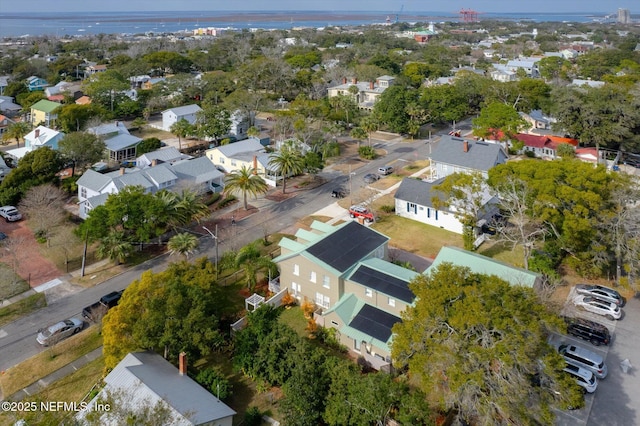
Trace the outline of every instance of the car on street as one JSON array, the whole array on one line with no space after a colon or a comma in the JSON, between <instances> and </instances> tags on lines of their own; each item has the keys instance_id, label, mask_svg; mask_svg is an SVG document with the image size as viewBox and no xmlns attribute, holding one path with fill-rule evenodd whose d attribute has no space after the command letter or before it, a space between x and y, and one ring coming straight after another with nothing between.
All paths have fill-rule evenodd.
<instances>
[{"instance_id":1,"label":"car on street","mask_svg":"<svg viewBox=\"0 0 640 426\"><path fill-rule=\"evenodd\" d=\"M592 393L596 391L597 387L597 380L595 376L589 371L574 365L567 364L563 371L569 374L574 377L578 385L579 385L583 388L586 393Z\"/></svg>"},{"instance_id":2,"label":"car on street","mask_svg":"<svg viewBox=\"0 0 640 426\"><path fill-rule=\"evenodd\" d=\"M344 198L346 195L345 191L341 188L337 188L333 190L331 194L331 197L336 198Z\"/></svg>"},{"instance_id":3,"label":"car on street","mask_svg":"<svg viewBox=\"0 0 640 426\"><path fill-rule=\"evenodd\" d=\"M575 286L576 293L583 295L595 297L595 298L614 303L622 308L625 305L626 301L620 293L615 290L608 287L599 285L583 284L579 284Z\"/></svg>"},{"instance_id":4,"label":"car on street","mask_svg":"<svg viewBox=\"0 0 640 426\"><path fill-rule=\"evenodd\" d=\"M592 372L598 379L602 379L606 378L608 371L607 367L602 356L598 354L580 346L571 344L563 344L558 347L558 351L565 359L567 363L583 368Z\"/></svg>"},{"instance_id":5,"label":"car on street","mask_svg":"<svg viewBox=\"0 0 640 426\"><path fill-rule=\"evenodd\" d=\"M59 322L39 331L36 339L38 343L44 346L52 345L82 330L84 324L82 320L75 318L70 318Z\"/></svg>"},{"instance_id":6,"label":"car on street","mask_svg":"<svg viewBox=\"0 0 640 426\"><path fill-rule=\"evenodd\" d=\"M389 174L393 173L394 169L392 166L383 166L379 168L378 169L378 173L383 176L389 175Z\"/></svg>"},{"instance_id":7,"label":"car on street","mask_svg":"<svg viewBox=\"0 0 640 426\"><path fill-rule=\"evenodd\" d=\"M359 205L354 205L349 208L349 213L351 218L363 218L366 222L370 223L374 221L375 217L373 213L367 208L363 206Z\"/></svg>"},{"instance_id":8,"label":"car on street","mask_svg":"<svg viewBox=\"0 0 640 426\"><path fill-rule=\"evenodd\" d=\"M574 305L578 307L593 313L604 316L611 320L617 320L621 318L622 312L619 306L613 303L601 300L591 296L577 295L573 300Z\"/></svg>"},{"instance_id":9,"label":"car on street","mask_svg":"<svg viewBox=\"0 0 640 426\"><path fill-rule=\"evenodd\" d=\"M607 327L599 323L582 318L564 317L564 320L567 326L567 334L580 338L589 342L595 346L608 345L611 341L610 333Z\"/></svg>"},{"instance_id":10,"label":"car on street","mask_svg":"<svg viewBox=\"0 0 640 426\"><path fill-rule=\"evenodd\" d=\"M0 207L0 216L4 218L7 222L13 222L22 219L22 216L20 212L13 206L2 206L4 207Z\"/></svg>"},{"instance_id":11,"label":"car on street","mask_svg":"<svg viewBox=\"0 0 640 426\"><path fill-rule=\"evenodd\" d=\"M114 291L101 297L100 300L91 305L84 308L82 312L82 317L89 321L94 322L100 320L106 313L110 309L118 304L124 291L125 290L119 291Z\"/></svg>"},{"instance_id":12,"label":"car on street","mask_svg":"<svg viewBox=\"0 0 640 426\"><path fill-rule=\"evenodd\" d=\"M380 179L380 176L376 174L371 173L364 175L363 179L365 183L370 184L375 182Z\"/></svg>"}]
</instances>

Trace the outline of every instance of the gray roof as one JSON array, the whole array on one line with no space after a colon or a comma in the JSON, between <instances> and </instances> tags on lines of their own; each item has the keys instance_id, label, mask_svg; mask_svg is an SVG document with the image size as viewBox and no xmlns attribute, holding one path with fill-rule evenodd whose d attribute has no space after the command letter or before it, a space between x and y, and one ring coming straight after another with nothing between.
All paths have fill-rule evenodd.
<instances>
[{"instance_id":1,"label":"gray roof","mask_svg":"<svg viewBox=\"0 0 640 426\"><path fill-rule=\"evenodd\" d=\"M168 109L164 111L162 111L162 115L163 114L167 112L172 112L178 117L191 114L196 113L202 110L199 106L195 104L190 104L192 105L189 105L178 107Z\"/></svg>"},{"instance_id":2,"label":"gray roof","mask_svg":"<svg viewBox=\"0 0 640 426\"><path fill-rule=\"evenodd\" d=\"M142 186L146 190L150 190L155 187L152 182L148 180L146 176L142 173L136 170L135 172L119 175L113 179L114 184L116 185L119 190L121 190L127 186ZM114 172L118 174L118 171Z\"/></svg>"},{"instance_id":3,"label":"gray roof","mask_svg":"<svg viewBox=\"0 0 640 426\"><path fill-rule=\"evenodd\" d=\"M85 201L92 207L90 208L94 208L104 204L107 201L108 197L112 194L108 193L103 193L89 198Z\"/></svg>"},{"instance_id":4,"label":"gray roof","mask_svg":"<svg viewBox=\"0 0 640 426\"><path fill-rule=\"evenodd\" d=\"M264 151L265 147L261 144L259 140L254 138L250 138L245 140L244 140L217 147L218 151L224 155L229 158L237 155L241 153L251 153L260 152Z\"/></svg>"},{"instance_id":5,"label":"gray roof","mask_svg":"<svg viewBox=\"0 0 640 426\"><path fill-rule=\"evenodd\" d=\"M431 182L427 182L412 178L405 178L402 181L398 189L395 194L395 199L410 202L422 206L434 208L432 200L434 196L444 200L446 197L441 192L433 190L433 187L442 183L444 178ZM438 210L446 211L449 209L443 208Z\"/></svg>"},{"instance_id":6,"label":"gray roof","mask_svg":"<svg viewBox=\"0 0 640 426\"><path fill-rule=\"evenodd\" d=\"M113 151L119 151L126 148L139 144L142 140L141 138L128 134L120 134L105 141L105 144L108 150Z\"/></svg>"},{"instance_id":7,"label":"gray roof","mask_svg":"<svg viewBox=\"0 0 640 426\"><path fill-rule=\"evenodd\" d=\"M432 153L430 157L433 162L444 163L478 171L487 171L498 164L504 163L507 157L501 145L482 141L468 140L447 135L444 135ZM465 140L468 144L468 151L464 153L463 146Z\"/></svg>"},{"instance_id":8,"label":"gray roof","mask_svg":"<svg viewBox=\"0 0 640 426\"><path fill-rule=\"evenodd\" d=\"M78 180L77 183L78 186L82 186L94 191L99 192L113 180L110 176L99 173L91 169L87 169L83 174Z\"/></svg>"},{"instance_id":9,"label":"gray roof","mask_svg":"<svg viewBox=\"0 0 640 426\"><path fill-rule=\"evenodd\" d=\"M164 401L168 406L183 417L175 419L181 424L187 424L185 420L196 425L207 423L233 416L237 413L186 375L181 375L175 367L159 355L152 352L137 352L128 354L105 378L106 387L112 390L120 389L136 391L128 395L128 402L133 405L141 405L149 402L153 404L160 400Z\"/></svg>"},{"instance_id":10,"label":"gray roof","mask_svg":"<svg viewBox=\"0 0 640 426\"><path fill-rule=\"evenodd\" d=\"M172 166L173 171L181 178L190 178L195 179L195 183L201 183L213 180L222 177L223 175L207 157L200 157L198 158L189 160L185 160L174 163Z\"/></svg>"},{"instance_id":11,"label":"gray roof","mask_svg":"<svg viewBox=\"0 0 640 426\"><path fill-rule=\"evenodd\" d=\"M147 168L142 171L142 175L143 174L156 183L157 187L164 183L167 183L172 181L176 181L178 178L170 169L170 168L164 165L158 165L158 166Z\"/></svg>"},{"instance_id":12,"label":"gray roof","mask_svg":"<svg viewBox=\"0 0 640 426\"><path fill-rule=\"evenodd\" d=\"M187 155L180 153L180 151L174 147L167 147L143 154L137 159L146 159L150 164L152 160L158 160L164 162L170 162L182 159L187 159L191 157Z\"/></svg>"},{"instance_id":13,"label":"gray roof","mask_svg":"<svg viewBox=\"0 0 640 426\"><path fill-rule=\"evenodd\" d=\"M103 123L97 126L91 127L87 129L87 132L91 133L98 136L102 136L112 134L128 134L129 132L124 123L120 122L110 122L106 123Z\"/></svg>"}]
</instances>

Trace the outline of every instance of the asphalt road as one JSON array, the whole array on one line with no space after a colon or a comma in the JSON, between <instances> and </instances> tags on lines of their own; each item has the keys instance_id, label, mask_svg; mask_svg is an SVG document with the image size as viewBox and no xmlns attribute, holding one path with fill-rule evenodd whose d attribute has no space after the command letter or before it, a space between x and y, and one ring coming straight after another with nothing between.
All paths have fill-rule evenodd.
<instances>
[{"instance_id":1,"label":"asphalt road","mask_svg":"<svg viewBox=\"0 0 640 426\"><path fill-rule=\"evenodd\" d=\"M35 340L37 330L67 318L75 316L80 317L81 310L109 292L124 289L133 281L139 278L142 272L150 269L156 272L164 270L170 261L167 256L162 256L132 268L121 274L91 288L81 289L67 296L56 300L46 307L0 328L0 371L5 370L44 350ZM313 213L335 201L330 195L331 190L337 186L348 187L349 175L334 171L327 171L319 174L327 182L323 185L306 191L301 191L294 197L278 203L267 202L260 200L251 204L260 204L260 212L237 222L232 229L219 229L220 243L218 249L220 254L229 249L237 249L263 235L265 229L272 233L292 226L299 220ZM357 185L363 185L362 178L366 173L375 172L378 167L403 159L409 161L426 158L430 150L428 141L420 140L402 142L394 141L374 141L376 147L386 149L388 154L359 168L352 178L354 193ZM196 255L215 258L215 247L213 239L205 235L201 240L200 252Z\"/></svg>"}]
</instances>

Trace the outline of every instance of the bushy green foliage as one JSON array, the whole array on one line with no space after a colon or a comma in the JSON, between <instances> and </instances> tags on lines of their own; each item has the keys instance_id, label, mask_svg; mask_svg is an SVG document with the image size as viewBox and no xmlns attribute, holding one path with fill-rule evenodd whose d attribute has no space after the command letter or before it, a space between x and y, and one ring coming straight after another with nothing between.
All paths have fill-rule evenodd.
<instances>
[{"instance_id":1,"label":"bushy green foliage","mask_svg":"<svg viewBox=\"0 0 640 426\"><path fill-rule=\"evenodd\" d=\"M202 386L208 390L214 395L220 399L223 400L232 395L232 386L224 374L220 369L211 367L202 370L196 375L195 380Z\"/></svg>"},{"instance_id":2,"label":"bushy green foliage","mask_svg":"<svg viewBox=\"0 0 640 426\"><path fill-rule=\"evenodd\" d=\"M208 206L210 206L217 202L217 201L221 199L222 195L218 192L219 193L214 193L212 194L206 199L205 204Z\"/></svg>"},{"instance_id":3,"label":"bushy green foliage","mask_svg":"<svg viewBox=\"0 0 640 426\"><path fill-rule=\"evenodd\" d=\"M360 157L370 160L377 158L377 154L374 148L369 146L361 146L358 150Z\"/></svg>"},{"instance_id":4,"label":"bushy green foliage","mask_svg":"<svg viewBox=\"0 0 640 426\"><path fill-rule=\"evenodd\" d=\"M136 149L137 155L140 156L149 152L151 152L161 148L161 142L157 137L147 138L142 140L138 145Z\"/></svg>"},{"instance_id":5,"label":"bushy green foliage","mask_svg":"<svg viewBox=\"0 0 640 426\"><path fill-rule=\"evenodd\" d=\"M379 210L385 213L390 214L395 212L395 206L393 205L385 205L387 204L380 206Z\"/></svg>"},{"instance_id":6,"label":"bushy green foliage","mask_svg":"<svg viewBox=\"0 0 640 426\"><path fill-rule=\"evenodd\" d=\"M235 195L229 194L230 195L226 195L224 199L218 204L218 208L223 208L229 205L237 200L237 198Z\"/></svg>"},{"instance_id":7,"label":"bushy green foliage","mask_svg":"<svg viewBox=\"0 0 640 426\"><path fill-rule=\"evenodd\" d=\"M255 406L251 406L246 410L244 420L244 425L249 426L261 426L262 422L262 417L263 415L259 408Z\"/></svg>"}]
</instances>

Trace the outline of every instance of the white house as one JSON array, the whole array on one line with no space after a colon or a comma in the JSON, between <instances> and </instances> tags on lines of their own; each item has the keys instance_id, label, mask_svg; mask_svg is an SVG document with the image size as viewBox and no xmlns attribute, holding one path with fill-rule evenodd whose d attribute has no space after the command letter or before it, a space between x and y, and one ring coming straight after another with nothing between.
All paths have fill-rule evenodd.
<instances>
[{"instance_id":1,"label":"white house","mask_svg":"<svg viewBox=\"0 0 640 426\"><path fill-rule=\"evenodd\" d=\"M182 119L184 119L191 124L195 124L198 112L202 110L198 105L194 104L168 109L162 112L162 129L166 131L170 131L171 126L176 123Z\"/></svg>"},{"instance_id":2,"label":"white house","mask_svg":"<svg viewBox=\"0 0 640 426\"><path fill-rule=\"evenodd\" d=\"M168 419L164 419L165 424L180 426L231 426L236 412L205 389L187 375L186 355L181 354L178 369L158 354L151 352L134 352L126 355L104 379L105 386L76 417L80 421L93 411L102 412L99 419L101 425L121 425L122 419L118 414L125 412L134 414L143 410L152 410L160 404L167 409ZM110 402L120 405L113 410L100 409L100 405Z\"/></svg>"},{"instance_id":3,"label":"white house","mask_svg":"<svg viewBox=\"0 0 640 426\"><path fill-rule=\"evenodd\" d=\"M276 176L269 168L269 164L270 158L264 147L256 137L220 146L207 150L205 155L217 168L227 173L239 170L243 167L254 168L257 174L261 176L270 186L276 186Z\"/></svg>"},{"instance_id":4,"label":"white house","mask_svg":"<svg viewBox=\"0 0 640 426\"><path fill-rule=\"evenodd\" d=\"M39 126L24 137L24 147L13 149L7 151L7 154L18 160L25 156L28 153L36 149L44 147L48 147L56 151L58 147L58 142L64 138L65 134L56 130L43 126Z\"/></svg>"},{"instance_id":5,"label":"white house","mask_svg":"<svg viewBox=\"0 0 640 426\"><path fill-rule=\"evenodd\" d=\"M337 86L331 87L327 89L329 98L341 95L352 96L359 108L370 110L383 92L392 85L395 80L392 76L385 75L377 78L376 81L366 82L359 82L355 77L348 82L346 78L343 78L342 84ZM355 94L350 92L350 87L355 87L357 90Z\"/></svg>"}]
</instances>

